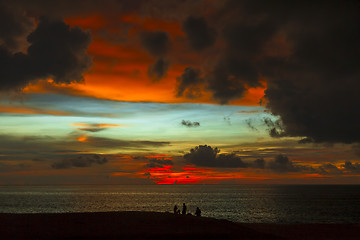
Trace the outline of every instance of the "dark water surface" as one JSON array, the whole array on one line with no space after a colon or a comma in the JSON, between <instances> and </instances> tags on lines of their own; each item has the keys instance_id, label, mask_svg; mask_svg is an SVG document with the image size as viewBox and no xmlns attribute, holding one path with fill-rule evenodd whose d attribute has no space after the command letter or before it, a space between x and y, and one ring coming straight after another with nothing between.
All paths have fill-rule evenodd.
<instances>
[{"instance_id":1,"label":"dark water surface","mask_svg":"<svg viewBox=\"0 0 360 240\"><path fill-rule=\"evenodd\" d=\"M201 208L203 216L225 219L240 222L275 223L360 223L360 185L75 185L71 186L0 186L0 213L52 213L77 212L126 211L144 211L171 212L175 203L181 208L183 201L187 204L189 212L194 213L197 206Z\"/></svg>"}]
</instances>

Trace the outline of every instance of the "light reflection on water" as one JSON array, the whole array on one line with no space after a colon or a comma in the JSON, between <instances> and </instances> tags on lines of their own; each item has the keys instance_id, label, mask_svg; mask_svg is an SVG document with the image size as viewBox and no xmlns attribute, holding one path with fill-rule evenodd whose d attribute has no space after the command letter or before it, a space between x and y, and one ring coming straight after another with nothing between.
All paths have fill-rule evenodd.
<instances>
[{"instance_id":1,"label":"light reflection on water","mask_svg":"<svg viewBox=\"0 0 360 240\"><path fill-rule=\"evenodd\" d=\"M354 185L235 185L83 185L79 186L0 186L0 212L14 213L61 212L88 212L111 211L144 211L171 212L175 203L181 208L183 201L187 204L189 211L194 213L197 206L201 208L203 216L219 218L240 222L291 223L360 223L360 185Z\"/></svg>"}]
</instances>

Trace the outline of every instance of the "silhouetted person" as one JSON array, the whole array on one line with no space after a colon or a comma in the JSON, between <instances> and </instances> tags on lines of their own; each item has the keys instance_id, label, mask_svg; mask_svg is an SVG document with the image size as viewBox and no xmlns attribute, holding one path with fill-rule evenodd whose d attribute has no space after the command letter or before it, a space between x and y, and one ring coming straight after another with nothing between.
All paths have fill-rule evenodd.
<instances>
[{"instance_id":1,"label":"silhouetted person","mask_svg":"<svg viewBox=\"0 0 360 240\"><path fill-rule=\"evenodd\" d=\"M195 215L199 217L201 216L201 211L198 206L196 209Z\"/></svg>"},{"instance_id":2,"label":"silhouetted person","mask_svg":"<svg viewBox=\"0 0 360 240\"><path fill-rule=\"evenodd\" d=\"M177 214L180 214L180 209L178 209L177 212Z\"/></svg>"},{"instance_id":3,"label":"silhouetted person","mask_svg":"<svg viewBox=\"0 0 360 240\"><path fill-rule=\"evenodd\" d=\"M174 214L178 214L178 208L176 204L174 207Z\"/></svg>"},{"instance_id":4,"label":"silhouetted person","mask_svg":"<svg viewBox=\"0 0 360 240\"><path fill-rule=\"evenodd\" d=\"M182 214L185 215L187 210L187 208L185 204L186 203L183 203Z\"/></svg>"}]
</instances>

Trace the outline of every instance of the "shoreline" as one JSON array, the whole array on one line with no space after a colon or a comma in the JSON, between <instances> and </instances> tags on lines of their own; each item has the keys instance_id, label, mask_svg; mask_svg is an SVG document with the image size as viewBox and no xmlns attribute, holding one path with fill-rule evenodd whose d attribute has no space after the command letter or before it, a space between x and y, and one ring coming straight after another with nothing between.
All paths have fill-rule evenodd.
<instances>
[{"instance_id":1,"label":"shoreline","mask_svg":"<svg viewBox=\"0 0 360 240\"><path fill-rule=\"evenodd\" d=\"M107 212L61 213L30 213L26 214L6 213L0 213L0 233L1 239L358 239L360 231L360 224L325 224L321 223L297 224L242 223L237 223L226 220L203 217L198 217L186 215L176 215L172 213L148 212L142 212Z\"/></svg>"}]
</instances>

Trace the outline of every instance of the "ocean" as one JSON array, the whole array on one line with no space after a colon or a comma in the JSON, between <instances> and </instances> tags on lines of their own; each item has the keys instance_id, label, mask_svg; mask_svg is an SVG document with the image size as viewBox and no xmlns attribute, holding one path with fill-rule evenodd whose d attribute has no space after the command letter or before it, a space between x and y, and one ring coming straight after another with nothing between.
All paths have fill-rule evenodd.
<instances>
[{"instance_id":1,"label":"ocean","mask_svg":"<svg viewBox=\"0 0 360 240\"><path fill-rule=\"evenodd\" d=\"M183 202L187 205L188 212L194 214L196 207L200 208L203 216L229 220L237 222L254 223L360 223L360 185L66 185L62 186L0 186L0 213L55 213L80 212L129 211L141 211L172 212L175 204L181 209Z\"/></svg>"}]
</instances>

